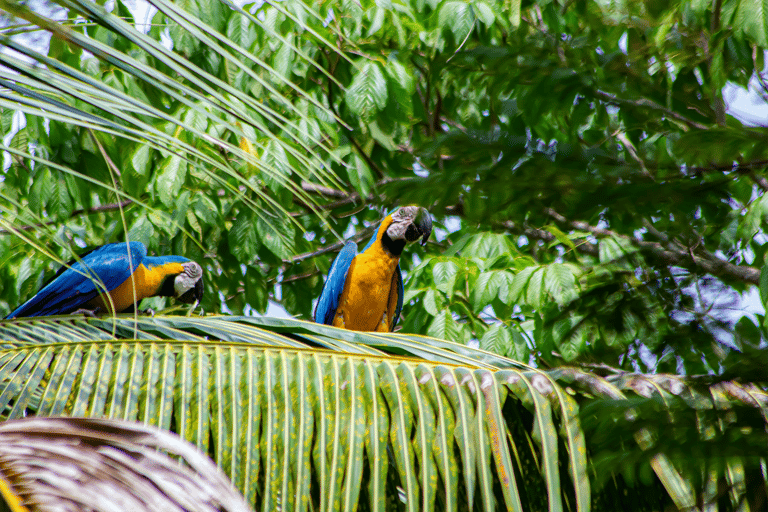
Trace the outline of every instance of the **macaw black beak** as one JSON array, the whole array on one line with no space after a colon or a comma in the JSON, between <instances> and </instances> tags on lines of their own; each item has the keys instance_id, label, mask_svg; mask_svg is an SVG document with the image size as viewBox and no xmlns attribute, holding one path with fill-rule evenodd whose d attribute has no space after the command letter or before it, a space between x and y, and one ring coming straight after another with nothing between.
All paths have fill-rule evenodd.
<instances>
[{"instance_id":1,"label":"macaw black beak","mask_svg":"<svg viewBox=\"0 0 768 512\"><path fill-rule=\"evenodd\" d=\"M414 220L414 223L418 228L422 236L422 240L421 245L425 246L430 235L432 231L432 223L431 216L425 208L421 207L417 215Z\"/></svg>"},{"instance_id":2,"label":"macaw black beak","mask_svg":"<svg viewBox=\"0 0 768 512\"><path fill-rule=\"evenodd\" d=\"M204 290L204 285L202 277L195 282L195 287L189 290L179 297L178 300L184 303L189 304L196 302L198 302L202 299Z\"/></svg>"}]
</instances>

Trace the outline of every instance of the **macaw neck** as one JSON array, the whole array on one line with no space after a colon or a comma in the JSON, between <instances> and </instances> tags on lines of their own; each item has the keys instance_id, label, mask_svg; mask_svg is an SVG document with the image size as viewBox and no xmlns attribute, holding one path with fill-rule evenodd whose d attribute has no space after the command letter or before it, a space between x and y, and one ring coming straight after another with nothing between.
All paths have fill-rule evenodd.
<instances>
[{"instance_id":1,"label":"macaw neck","mask_svg":"<svg viewBox=\"0 0 768 512\"><path fill-rule=\"evenodd\" d=\"M373 246L379 246L387 254L395 258L399 258L405 246L406 241L402 239L395 240L391 239L387 232L387 230L392 223L392 215L391 213L386 217L384 218L366 247L363 249L363 253Z\"/></svg>"},{"instance_id":2,"label":"macaw neck","mask_svg":"<svg viewBox=\"0 0 768 512\"><path fill-rule=\"evenodd\" d=\"M395 240L391 239L385 229L381 236L380 242L383 249L388 253L395 257L399 258L401 255L406 243L406 241L402 239Z\"/></svg>"},{"instance_id":3,"label":"macaw neck","mask_svg":"<svg viewBox=\"0 0 768 512\"><path fill-rule=\"evenodd\" d=\"M170 275L164 279L162 284L157 294L158 296L169 297L174 297L176 294L175 285L175 281L176 275Z\"/></svg>"},{"instance_id":4,"label":"macaw neck","mask_svg":"<svg viewBox=\"0 0 768 512\"><path fill-rule=\"evenodd\" d=\"M176 296L175 283L175 278L184 271L183 262L190 261L185 258L174 256L163 256L159 257L145 257L140 267L144 269L143 273L148 292L148 296Z\"/></svg>"}]
</instances>

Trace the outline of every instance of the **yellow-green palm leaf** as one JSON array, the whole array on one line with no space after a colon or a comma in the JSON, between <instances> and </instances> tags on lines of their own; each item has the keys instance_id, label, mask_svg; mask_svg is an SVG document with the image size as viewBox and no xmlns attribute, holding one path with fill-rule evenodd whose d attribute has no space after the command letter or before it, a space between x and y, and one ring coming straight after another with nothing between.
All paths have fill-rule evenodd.
<instances>
[{"instance_id":1,"label":"yellow-green palm leaf","mask_svg":"<svg viewBox=\"0 0 768 512\"><path fill-rule=\"evenodd\" d=\"M58 317L0 322L0 406L4 420L30 415L68 415L136 420L172 430L208 453L256 508L264 510L476 510L588 510L629 498L647 506L667 503L681 507L717 497L717 490L697 476L697 468L708 467L708 481L729 483L734 504L745 500L754 490L751 472L761 453L695 460L680 459L679 454L731 436L734 427L743 429L741 444L759 442L761 434L744 431L766 425L763 412L768 395L757 387L733 382L702 384L664 375L631 375L615 371L603 377L572 367L541 371L507 359L442 340L399 334L358 333L296 320L249 317L124 317L113 318ZM620 449L631 455L635 468L647 467L655 477L645 483L628 480L631 468L605 456ZM698 434L688 427L690 417L702 427Z\"/></svg>"},{"instance_id":2,"label":"yellow-green palm leaf","mask_svg":"<svg viewBox=\"0 0 768 512\"><path fill-rule=\"evenodd\" d=\"M401 507L411 510L468 510L475 506L525 509L528 499L521 488L537 482L554 511L562 508L563 493L586 510L589 501L584 448L572 397L554 392L558 385L542 372L496 356L438 340L412 336L357 333L299 321L214 316L202 318L176 317L93 319L70 317L13 320L0 323L0 335L7 340L0 355L0 406L6 420L27 415L67 415L138 420L174 431L209 454L251 502L263 509L320 510ZM510 429L510 407L531 410L536 417L532 431ZM569 483L559 481L559 463L569 465ZM537 459L537 467L521 467ZM319 342L335 350L315 347ZM416 351L427 359L411 357Z\"/></svg>"}]
</instances>

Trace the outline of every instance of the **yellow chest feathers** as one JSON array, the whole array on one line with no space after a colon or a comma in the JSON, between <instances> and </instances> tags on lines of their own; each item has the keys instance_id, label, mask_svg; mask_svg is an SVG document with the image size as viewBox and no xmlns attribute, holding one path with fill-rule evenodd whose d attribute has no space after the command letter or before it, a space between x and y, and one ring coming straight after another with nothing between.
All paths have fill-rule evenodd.
<instances>
[{"instance_id":1,"label":"yellow chest feathers","mask_svg":"<svg viewBox=\"0 0 768 512\"><path fill-rule=\"evenodd\" d=\"M353 260L349 269L345 285L333 323L334 326L355 330L370 331L388 331L390 322L394 312L392 297L396 294L394 274L400 258L388 254L380 249L359 253Z\"/></svg>"}]
</instances>

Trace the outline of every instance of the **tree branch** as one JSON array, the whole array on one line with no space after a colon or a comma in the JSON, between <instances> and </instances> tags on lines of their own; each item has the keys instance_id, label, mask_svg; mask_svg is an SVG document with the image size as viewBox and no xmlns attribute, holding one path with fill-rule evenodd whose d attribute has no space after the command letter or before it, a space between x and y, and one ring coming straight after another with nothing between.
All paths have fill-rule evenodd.
<instances>
[{"instance_id":1,"label":"tree branch","mask_svg":"<svg viewBox=\"0 0 768 512\"><path fill-rule=\"evenodd\" d=\"M288 264L294 264L304 260L312 258L326 253L340 250L347 242L351 241L358 242L372 234L378 227L378 222L354 234L349 240L344 240L327 245L311 252L308 252L297 255L288 260L283 260L283 263Z\"/></svg>"},{"instance_id":2,"label":"tree branch","mask_svg":"<svg viewBox=\"0 0 768 512\"><path fill-rule=\"evenodd\" d=\"M595 90L595 95L599 98L607 102L619 105L629 105L637 107L648 108L662 112L667 116L672 118L692 128L703 130L708 130L707 126L687 118L678 113L650 100L643 98L636 100L631 100L619 98L612 94L599 90Z\"/></svg>"},{"instance_id":3,"label":"tree branch","mask_svg":"<svg viewBox=\"0 0 768 512\"><path fill-rule=\"evenodd\" d=\"M97 206L85 209L79 209L75 210L70 214L69 219L71 219L79 215L120 209L126 207L134 202L131 200L125 200L125 201ZM52 220L42 223L21 226L15 229L21 231L26 231L53 224L57 224L61 222L61 220ZM14 232L6 229L0 229L0 235L4 235L12 233Z\"/></svg>"},{"instance_id":4,"label":"tree branch","mask_svg":"<svg viewBox=\"0 0 768 512\"><path fill-rule=\"evenodd\" d=\"M328 211L345 205L357 203L366 204L374 202L378 198L382 198L371 193L363 199L358 192L350 192L343 190L335 189L307 182L302 182L302 189L306 192L320 195L330 198L336 198L339 200L320 206L320 209ZM412 180L414 178L406 177L399 178L385 178L377 182L374 186L378 188L391 182Z\"/></svg>"},{"instance_id":5,"label":"tree branch","mask_svg":"<svg viewBox=\"0 0 768 512\"><path fill-rule=\"evenodd\" d=\"M733 264L723 260L701 249L695 254L691 248L669 246L665 248L662 244L643 240L639 238L620 234L614 231L595 227L581 221L570 221L552 209L547 207L544 212L557 221L568 226L573 229L587 231L598 237L614 237L626 240L634 245L647 251L659 262L665 265L677 265L683 267L693 267L715 276L725 276L757 285L759 283L760 269L750 266Z\"/></svg>"},{"instance_id":6,"label":"tree branch","mask_svg":"<svg viewBox=\"0 0 768 512\"><path fill-rule=\"evenodd\" d=\"M541 240L548 243L557 241L556 237L548 231L530 227L523 227L512 221L506 221L501 224L505 229L525 236L530 239L537 240ZM587 240L582 239L574 242L577 251L590 256L599 257L599 247L588 242Z\"/></svg>"},{"instance_id":7,"label":"tree branch","mask_svg":"<svg viewBox=\"0 0 768 512\"><path fill-rule=\"evenodd\" d=\"M360 195L356 192L351 193L343 190L335 189L312 183L306 182L302 182L301 186L305 192L317 194L326 197L348 199L353 196L359 199Z\"/></svg>"}]
</instances>

